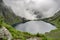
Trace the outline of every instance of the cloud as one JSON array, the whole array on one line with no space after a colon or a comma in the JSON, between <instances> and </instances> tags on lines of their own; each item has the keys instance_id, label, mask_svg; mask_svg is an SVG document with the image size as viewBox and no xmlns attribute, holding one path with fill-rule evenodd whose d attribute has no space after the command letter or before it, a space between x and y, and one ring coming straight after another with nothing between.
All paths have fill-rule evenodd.
<instances>
[{"instance_id":1,"label":"cloud","mask_svg":"<svg viewBox=\"0 0 60 40\"><path fill-rule=\"evenodd\" d=\"M19 16L24 17L27 19L33 20L39 18L45 18L53 16L58 9L59 11L60 5L59 7L60 1L58 0L4 0L5 4L11 7L15 14ZM36 12L39 12L37 14L33 14Z\"/></svg>"}]
</instances>

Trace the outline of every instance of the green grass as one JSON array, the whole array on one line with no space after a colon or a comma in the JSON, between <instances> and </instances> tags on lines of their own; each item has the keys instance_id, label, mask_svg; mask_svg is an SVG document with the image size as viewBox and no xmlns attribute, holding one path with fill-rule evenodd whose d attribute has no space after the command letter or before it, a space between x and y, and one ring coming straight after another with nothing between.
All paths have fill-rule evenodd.
<instances>
[{"instance_id":1,"label":"green grass","mask_svg":"<svg viewBox=\"0 0 60 40\"><path fill-rule=\"evenodd\" d=\"M6 24L7 23L3 23L2 26L6 27L9 31L13 37L13 39L18 39L25 40L32 37L32 38L35 37L39 37L43 40L47 38L42 34L34 34L34 35L27 32L24 32L18 31L11 26Z\"/></svg>"},{"instance_id":2,"label":"green grass","mask_svg":"<svg viewBox=\"0 0 60 40\"><path fill-rule=\"evenodd\" d=\"M60 10L58 13L59 15L57 15L51 18L55 18L54 17L56 18L52 20L49 20L49 24L50 23L55 25L57 29L50 31L52 32L46 33L46 35L48 40L60 40L60 14Z\"/></svg>"}]
</instances>

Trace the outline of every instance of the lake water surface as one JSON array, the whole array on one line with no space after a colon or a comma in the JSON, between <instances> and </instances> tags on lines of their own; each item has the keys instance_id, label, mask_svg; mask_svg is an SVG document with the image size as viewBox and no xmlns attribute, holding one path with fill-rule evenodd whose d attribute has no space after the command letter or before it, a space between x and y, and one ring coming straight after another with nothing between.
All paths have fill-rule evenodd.
<instances>
[{"instance_id":1,"label":"lake water surface","mask_svg":"<svg viewBox=\"0 0 60 40\"><path fill-rule=\"evenodd\" d=\"M33 34L40 33L44 34L46 32L50 32L52 30L56 29L56 27L50 24L43 21L30 21L23 24L20 24L15 27L16 29L24 32L28 32Z\"/></svg>"}]
</instances>

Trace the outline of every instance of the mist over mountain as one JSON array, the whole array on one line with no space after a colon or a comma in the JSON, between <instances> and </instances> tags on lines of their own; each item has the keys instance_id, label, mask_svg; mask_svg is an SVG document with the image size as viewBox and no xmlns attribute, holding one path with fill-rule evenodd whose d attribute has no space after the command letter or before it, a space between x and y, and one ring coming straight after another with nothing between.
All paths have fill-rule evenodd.
<instances>
[{"instance_id":1,"label":"mist over mountain","mask_svg":"<svg viewBox=\"0 0 60 40\"><path fill-rule=\"evenodd\" d=\"M16 23L22 22L22 21L19 16L16 16L12 10L11 8L6 5L5 4L3 1L4 0L0 0L0 17L1 17L5 20L3 21L6 22L8 24L12 25ZM1 19L2 18L0 18L0 19Z\"/></svg>"},{"instance_id":2,"label":"mist over mountain","mask_svg":"<svg viewBox=\"0 0 60 40\"><path fill-rule=\"evenodd\" d=\"M23 17L27 19L32 20L40 18L47 18L53 16L55 13L56 12L59 10L60 10L60 1L58 0L4 0L4 2L7 6L11 7L15 14L19 16Z\"/></svg>"}]
</instances>

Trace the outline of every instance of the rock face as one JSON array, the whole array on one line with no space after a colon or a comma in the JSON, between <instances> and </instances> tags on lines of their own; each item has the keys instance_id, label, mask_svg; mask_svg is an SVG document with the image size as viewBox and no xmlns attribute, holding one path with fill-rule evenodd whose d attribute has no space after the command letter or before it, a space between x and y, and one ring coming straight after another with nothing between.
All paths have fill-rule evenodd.
<instances>
[{"instance_id":1,"label":"rock face","mask_svg":"<svg viewBox=\"0 0 60 40\"><path fill-rule=\"evenodd\" d=\"M1 3L3 1L1 0L0 0Z\"/></svg>"},{"instance_id":2,"label":"rock face","mask_svg":"<svg viewBox=\"0 0 60 40\"><path fill-rule=\"evenodd\" d=\"M0 38L2 38L6 37L6 39L11 40L12 39L12 35L10 33L5 27L1 27L0 30Z\"/></svg>"},{"instance_id":3,"label":"rock face","mask_svg":"<svg viewBox=\"0 0 60 40\"><path fill-rule=\"evenodd\" d=\"M0 0L0 18L2 16L4 18L4 22L6 22L6 23L11 25L17 23L21 22L21 21L20 17L15 15L11 8L7 7L4 3L3 0Z\"/></svg>"}]
</instances>

